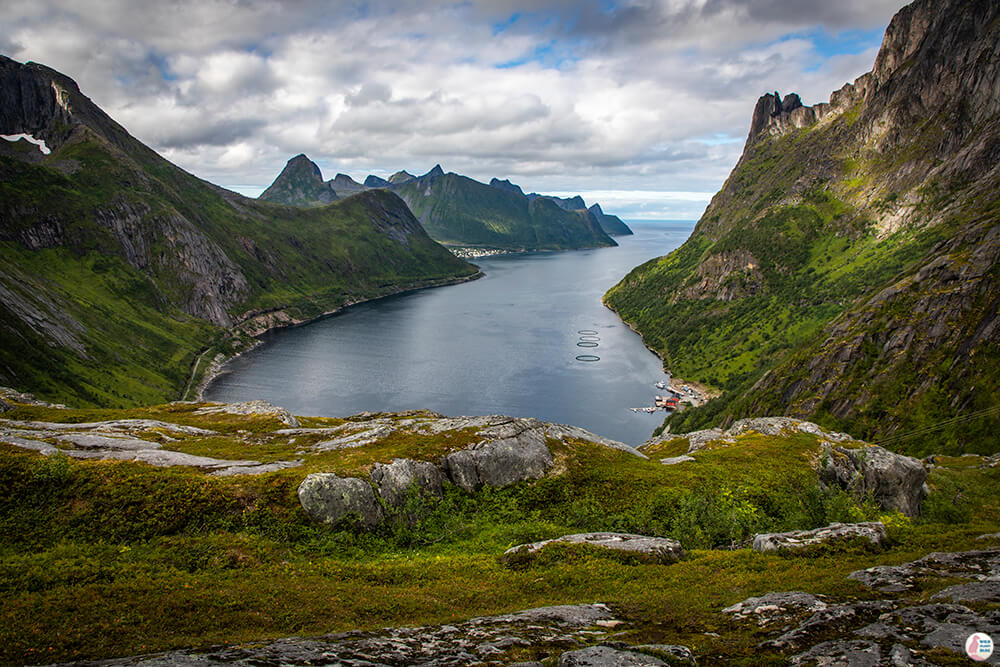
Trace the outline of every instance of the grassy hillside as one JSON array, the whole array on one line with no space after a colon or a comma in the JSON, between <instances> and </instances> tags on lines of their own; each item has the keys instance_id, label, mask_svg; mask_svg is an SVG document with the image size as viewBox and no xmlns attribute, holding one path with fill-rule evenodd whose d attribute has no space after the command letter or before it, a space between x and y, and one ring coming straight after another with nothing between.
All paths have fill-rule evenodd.
<instances>
[{"instance_id":1,"label":"grassy hillside","mask_svg":"<svg viewBox=\"0 0 1000 667\"><path fill-rule=\"evenodd\" d=\"M328 206L303 209L254 201L215 187L170 164L129 135L79 92L72 80L41 66L1 61L0 82L30 101L7 98L15 126L2 131L27 131L49 141L50 156L3 142L0 148L0 279L3 344L0 348L0 382L75 405L123 406L179 398L197 354L208 347L227 354L246 342L227 333L235 327L253 333L274 324L304 320L359 300L476 275L476 270L431 240L398 197L384 191L368 192ZM24 112L45 102L59 90L64 103L49 116Z\"/></svg>"},{"instance_id":2,"label":"grassy hillside","mask_svg":"<svg viewBox=\"0 0 1000 667\"><path fill-rule=\"evenodd\" d=\"M894 439L914 453L996 450L984 436L999 426L996 305L1000 174L992 157L1000 132L993 112L1000 100L980 79L997 68L997 33L986 28L997 19L997 6L982 1L946 7L918 1L894 18L873 71L833 94L831 103L801 108L796 97L761 97L743 156L704 214L688 242L672 254L638 267L605 295L606 303L637 328L675 374L725 390L722 399L669 419L672 430L681 431L752 415L783 414L802 416L870 440ZM955 113L946 100L964 98L963 112Z\"/></svg>"},{"instance_id":3,"label":"grassy hillside","mask_svg":"<svg viewBox=\"0 0 1000 667\"><path fill-rule=\"evenodd\" d=\"M388 462L398 456L434 457L477 440L391 435L363 448L314 451L309 436L297 440L275 432L284 425L274 418L242 415L198 415L199 404L174 404L127 410L57 410L20 405L5 418L72 422L140 417L215 430L215 435L171 435L163 447L201 455L253 457L258 460L305 459L303 466L257 476L215 477L186 468L157 469L137 463L78 461L57 455L47 457L0 444L0 481L8 492L0 503L0 567L5 603L0 614L0 661L16 663L80 660L295 635L306 636L344 630L449 622L540 605L601 601L609 603L631 624L621 641L683 643L718 662L736 664L783 664L784 657L756 649L753 629L735 627L719 610L750 595L793 588L840 597L866 596L860 585L844 578L852 569L911 560L933 549L973 548L976 535L1000 529L999 470L977 467L978 459L939 459L928 480L933 490L918 521L889 516L893 545L880 554L851 546L794 557L728 549L760 530L817 526L835 520L878 518L878 510L843 494L820 490L813 464L819 447L813 435L770 436L748 433L729 446L699 451L697 462L665 467L657 458L677 454L681 443L663 442L648 460L585 441L549 442L558 463L550 474L537 482L469 494L448 485L441 504L412 503L408 509L415 522L395 521L371 533L310 523L297 502L296 487L308 472L325 469L364 477L374 461ZM511 569L498 558L511 545L589 530L622 530L679 538L690 555L678 564L661 566L581 548L550 549L533 565ZM337 426L344 420L303 419L303 427ZM544 646L517 655L529 660Z\"/></svg>"}]
</instances>

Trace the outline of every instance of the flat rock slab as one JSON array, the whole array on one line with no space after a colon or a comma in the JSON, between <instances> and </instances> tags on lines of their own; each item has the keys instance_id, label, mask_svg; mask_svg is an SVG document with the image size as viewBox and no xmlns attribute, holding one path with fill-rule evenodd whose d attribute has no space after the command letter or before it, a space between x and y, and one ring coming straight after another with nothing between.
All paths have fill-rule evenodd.
<instances>
[{"instance_id":1,"label":"flat rock slab","mask_svg":"<svg viewBox=\"0 0 1000 667\"><path fill-rule=\"evenodd\" d=\"M646 561L665 564L676 562L684 557L685 553L681 545L677 540L631 534L603 532L566 535L555 539L520 545L507 550L504 554L505 559L511 560L520 556L529 556L538 553L549 544L584 544L595 547L634 554Z\"/></svg>"},{"instance_id":2,"label":"flat rock slab","mask_svg":"<svg viewBox=\"0 0 1000 667\"><path fill-rule=\"evenodd\" d=\"M859 538L867 540L876 547L882 547L887 537L885 526L880 522L864 522L852 524L835 523L825 527L807 531L793 531L781 533L768 533L755 535L753 542L753 550L763 552L799 549L843 540Z\"/></svg>"},{"instance_id":3,"label":"flat rock slab","mask_svg":"<svg viewBox=\"0 0 1000 667\"><path fill-rule=\"evenodd\" d=\"M287 426L294 428L300 426L299 422L288 410L261 400L244 402L211 405L197 409L194 413L200 415L222 414L247 415L269 417L274 417Z\"/></svg>"},{"instance_id":4,"label":"flat rock slab","mask_svg":"<svg viewBox=\"0 0 1000 667\"><path fill-rule=\"evenodd\" d=\"M584 644L602 641L610 631L597 623L617 620L609 608L602 604L545 607L495 616L476 618L464 622L438 626L390 628L376 632L350 632L308 639L291 637L267 643L220 647L207 650L187 650L87 663L92 665L140 667L202 667L216 665L243 667L258 667L265 665L364 666L368 667L414 665L460 667L473 664L508 664L515 661L506 657L513 651L522 652L537 646L545 646L545 653L538 658L551 658L577 649ZM663 665L659 662L584 663L572 662L567 664Z\"/></svg>"},{"instance_id":5,"label":"flat rock slab","mask_svg":"<svg viewBox=\"0 0 1000 667\"><path fill-rule=\"evenodd\" d=\"M621 650L605 646L595 646L563 653L558 660L558 667L665 667L669 664L651 655L634 651Z\"/></svg>"},{"instance_id":6,"label":"flat rock slab","mask_svg":"<svg viewBox=\"0 0 1000 667\"><path fill-rule=\"evenodd\" d=\"M731 614L735 620L753 619L760 625L765 625L777 621L784 623L795 617L799 617L805 614L810 614L826 609L828 605L816 596L811 594L799 591L768 593L762 596L752 597L723 609L723 613Z\"/></svg>"},{"instance_id":7,"label":"flat rock slab","mask_svg":"<svg viewBox=\"0 0 1000 667\"><path fill-rule=\"evenodd\" d=\"M981 581L1000 576L1000 548L959 552L933 552L915 561L895 566L877 566L852 572L847 578L861 582L864 586L884 592L899 592L912 589L918 577L939 577L973 579Z\"/></svg>"},{"instance_id":8,"label":"flat rock slab","mask_svg":"<svg viewBox=\"0 0 1000 667\"><path fill-rule=\"evenodd\" d=\"M164 432L195 436L215 435L215 431L154 420L138 419L125 419L112 421L71 424L48 422L0 420L0 442L36 451L44 455L63 454L75 459L133 461L160 467L185 466L195 467L222 476L260 474L301 465L302 461L281 461L266 463L253 460L229 460L188 454L166 449L158 442L135 436L133 432L146 433L169 440Z\"/></svg>"}]
</instances>

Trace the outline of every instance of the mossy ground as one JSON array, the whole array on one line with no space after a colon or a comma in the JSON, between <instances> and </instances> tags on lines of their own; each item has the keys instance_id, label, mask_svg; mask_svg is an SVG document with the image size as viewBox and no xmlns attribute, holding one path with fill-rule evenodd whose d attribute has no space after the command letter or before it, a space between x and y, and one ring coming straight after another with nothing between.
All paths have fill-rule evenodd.
<instances>
[{"instance_id":1,"label":"mossy ground","mask_svg":"<svg viewBox=\"0 0 1000 667\"><path fill-rule=\"evenodd\" d=\"M220 478L189 469L160 469L134 463L78 461L0 446L0 483L7 493L0 503L0 662L31 663L126 655L170 649L391 626L432 624L544 605L604 601L629 623L621 639L632 643L661 642L687 644L708 661L741 664L781 663L779 657L759 654L755 630L735 625L718 610L754 594L795 589L846 599L870 594L845 576L853 570L877 564L906 562L932 551L981 547L975 536L1000 529L1000 469L980 469L973 458L942 459L931 475L932 494L919 521L889 517L892 546L880 553L849 546L798 556L763 555L740 547L756 531L810 527L834 520L877 518L878 510L854 498L820 492L812 466L818 447L811 435L774 438L749 433L733 445L699 452L697 461L666 467L657 460L674 452L669 442L647 460L585 442L552 443L559 472L534 483L468 494L449 486L440 505L413 498L407 513L417 521L394 521L371 533L312 524L297 504L296 487L308 470L323 468L362 472L373 462L407 454L414 445L433 458L466 438L421 443L402 438L347 452L305 455L306 465L266 475ZM22 408L7 417L69 421L145 417L210 428L224 434L201 442L205 454L289 458L304 444L271 433L282 424L252 416L194 414L197 405L175 404L123 411ZM674 565L650 565L585 549L553 548L521 570L505 567L499 556L512 545L588 530L619 530L680 538L689 556ZM342 420L311 420L310 426L336 425ZM171 444L193 448L194 438Z\"/></svg>"}]
</instances>

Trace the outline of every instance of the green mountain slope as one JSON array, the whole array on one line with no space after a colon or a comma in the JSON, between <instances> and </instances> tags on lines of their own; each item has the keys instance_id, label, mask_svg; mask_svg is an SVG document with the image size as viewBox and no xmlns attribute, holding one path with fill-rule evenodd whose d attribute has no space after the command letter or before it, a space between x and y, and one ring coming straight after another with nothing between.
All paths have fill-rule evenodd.
<instances>
[{"instance_id":1,"label":"green mountain slope","mask_svg":"<svg viewBox=\"0 0 1000 667\"><path fill-rule=\"evenodd\" d=\"M606 303L636 327L676 374L725 389L724 395L704 408L672 416L671 428L684 430L755 414L792 414L913 452L993 450L1000 419L1000 323L997 300L1000 259L1000 93L1000 7L990 1L917 1L899 12L890 25L872 71L832 94L830 103L805 108L796 96L764 95L757 104L743 156L702 217L688 242L670 255L639 266L605 296Z\"/></svg>"},{"instance_id":2,"label":"green mountain slope","mask_svg":"<svg viewBox=\"0 0 1000 667\"><path fill-rule=\"evenodd\" d=\"M52 153L46 156L20 142L0 146L0 383L78 405L127 405L179 398L199 350L232 353L231 328L244 337L278 325L321 315L348 303L404 289L474 276L477 270L432 241L399 198L385 190L365 193L328 206L304 209L261 203L211 185L177 168L137 141L80 92L74 81L48 68L0 57L0 134L28 133L46 142Z\"/></svg>"},{"instance_id":3,"label":"green mountain slope","mask_svg":"<svg viewBox=\"0 0 1000 667\"><path fill-rule=\"evenodd\" d=\"M403 198L432 238L446 244L469 246L484 246L515 250L551 250L611 246L617 245L605 232L595 218L585 210L564 210L553 200L542 197L531 199L512 189L494 187L454 173L444 173L438 168L423 176L392 187Z\"/></svg>"}]
</instances>

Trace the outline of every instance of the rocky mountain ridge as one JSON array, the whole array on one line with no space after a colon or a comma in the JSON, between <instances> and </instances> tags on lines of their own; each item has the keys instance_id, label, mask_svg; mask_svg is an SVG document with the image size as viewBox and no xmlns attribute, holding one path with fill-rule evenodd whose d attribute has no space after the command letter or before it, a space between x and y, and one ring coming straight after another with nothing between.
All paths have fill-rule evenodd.
<instances>
[{"instance_id":1,"label":"rocky mountain ridge","mask_svg":"<svg viewBox=\"0 0 1000 667\"><path fill-rule=\"evenodd\" d=\"M744 153L722 189L715 195L688 242L673 254L638 268L607 294L605 301L635 326L675 373L727 389L722 402L674 419L675 428L695 428L757 414L786 414L808 418L868 439L907 440L913 451L930 451L936 445L955 452L992 450L984 436L998 425L996 364L1000 327L997 312L1000 125L1000 67L997 6L990 2L930 2L919 0L901 10L891 22L872 70L832 94L829 102L808 107L795 95L765 94L755 105Z\"/></svg>"},{"instance_id":2,"label":"rocky mountain ridge","mask_svg":"<svg viewBox=\"0 0 1000 667\"><path fill-rule=\"evenodd\" d=\"M202 181L178 168L142 144L82 94L73 80L44 66L0 58L0 134L26 133L47 143L50 155L0 141L0 284L3 340L0 375L6 382L78 404L118 405L175 398L184 386L199 352L216 345L224 356L249 343L244 335L232 340L226 331L266 313L285 313L270 321L302 320L335 310L344 304L400 290L470 277L477 271L428 238L403 201L385 190L366 192L341 204L306 210L257 202ZM323 189L307 158L294 158L292 166Z\"/></svg>"},{"instance_id":3,"label":"rocky mountain ridge","mask_svg":"<svg viewBox=\"0 0 1000 667\"><path fill-rule=\"evenodd\" d=\"M508 195L499 198L483 184L458 174L446 174L439 164L421 176L413 176L404 171L398 172L387 180L370 174L362 185L343 173L324 183L317 165L301 154L290 160L271 186L259 196L263 200L304 207L321 206L330 202L330 191L337 197L345 197L365 190L383 188L400 194L413 208L433 239L457 246L485 246L504 251L560 249L609 245L607 236L631 234L631 229L616 216L605 214L597 203L588 209L582 197L559 198L532 193L525 195L521 188L507 180L492 179L489 186L503 190ZM543 205L532 207L531 202L543 198L572 215L563 215ZM439 188L441 179L450 183Z\"/></svg>"}]
</instances>

